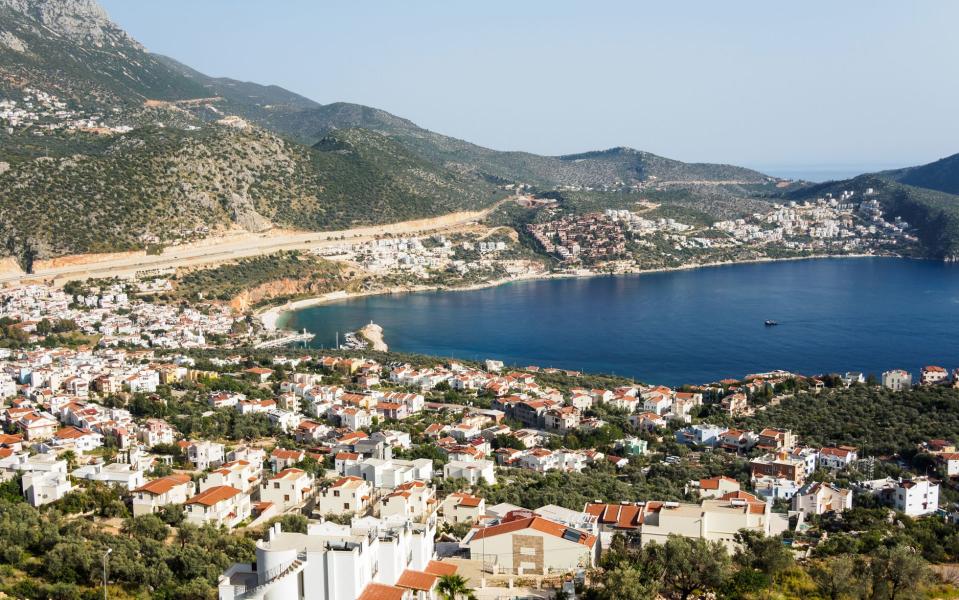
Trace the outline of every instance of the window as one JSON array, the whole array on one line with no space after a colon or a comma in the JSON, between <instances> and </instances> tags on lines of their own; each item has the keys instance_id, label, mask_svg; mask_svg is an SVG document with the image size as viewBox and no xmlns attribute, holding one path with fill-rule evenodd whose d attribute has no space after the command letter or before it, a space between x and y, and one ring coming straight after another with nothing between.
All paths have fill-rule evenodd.
<instances>
[{"instance_id":1,"label":"window","mask_svg":"<svg viewBox=\"0 0 959 600\"><path fill-rule=\"evenodd\" d=\"M279 489L280 487L280 483L276 482L275 484L274 482L274 489Z\"/></svg>"},{"instance_id":2,"label":"window","mask_svg":"<svg viewBox=\"0 0 959 600\"><path fill-rule=\"evenodd\" d=\"M284 494L284 500L285 502L289 502L290 501L290 497L287 493L285 496Z\"/></svg>"},{"instance_id":3,"label":"window","mask_svg":"<svg viewBox=\"0 0 959 600\"><path fill-rule=\"evenodd\" d=\"M349 510L350 506L349 503L344 503L343 508L344 506L344 510Z\"/></svg>"},{"instance_id":4,"label":"window","mask_svg":"<svg viewBox=\"0 0 959 600\"><path fill-rule=\"evenodd\" d=\"M531 547L521 547L520 550L521 555L526 556L535 556L536 554L536 549Z\"/></svg>"}]
</instances>

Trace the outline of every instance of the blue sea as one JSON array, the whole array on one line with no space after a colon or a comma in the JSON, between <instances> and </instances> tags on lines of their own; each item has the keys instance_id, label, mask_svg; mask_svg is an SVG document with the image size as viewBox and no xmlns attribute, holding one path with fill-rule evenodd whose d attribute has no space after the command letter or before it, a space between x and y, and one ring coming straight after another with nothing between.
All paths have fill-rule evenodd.
<instances>
[{"instance_id":1,"label":"blue sea","mask_svg":"<svg viewBox=\"0 0 959 600\"><path fill-rule=\"evenodd\" d=\"M283 318L282 326L316 332L314 347L332 347L337 332L354 330L371 320L381 325L391 350L470 359L496 358L518 367L531 364L629 376L641 381L671 385L702 383L779 368L805 374L850 371L878 374L894 367L916 372L924 364L939 364L951 369L959 364L959 265L891 258L848 258L759 263L627 276L527 281L474 291L432 292L368 297L302 309ZM779 321L778 327L763 326L766 319Z\"/></svg>"}]
</instances>

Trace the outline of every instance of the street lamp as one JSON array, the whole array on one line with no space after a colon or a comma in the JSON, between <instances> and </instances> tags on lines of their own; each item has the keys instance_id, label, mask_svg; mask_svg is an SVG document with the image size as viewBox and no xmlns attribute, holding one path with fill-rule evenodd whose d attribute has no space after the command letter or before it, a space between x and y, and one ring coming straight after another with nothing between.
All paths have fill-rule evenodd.
<instances>
[{"instance_id":1,"label":"street lamp","mask_svg":"<svg viewBox=\"0 0 959 600\"><path fill-rule=\"evenodd\" d=\"M108 557L112 552L112 548L107 548L105 553L103 555L103 596L104 600L107 600L107 563Z\"/></svg>"}]
</instances>

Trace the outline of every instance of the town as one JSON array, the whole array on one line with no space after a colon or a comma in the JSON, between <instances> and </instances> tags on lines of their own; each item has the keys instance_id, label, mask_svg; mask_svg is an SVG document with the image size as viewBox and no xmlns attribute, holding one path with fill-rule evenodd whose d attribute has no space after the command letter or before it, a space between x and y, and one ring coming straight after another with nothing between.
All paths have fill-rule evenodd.
<instances>
[{"instance_id":1,"label":"town","mask_svg":"<svg viewBox=\"0 0 959 600\"><path fill-rule=\"evenodd\" d=\"M4 129L8 135L25 131L37 136L42 136L54 131L61 130L107 135L128 133L134 128L129 125L110 124L119 113L119 109L114 109L114 114L108 116L75 109L52 93L25 87L21 99L0 98L0 128Z\"/></svg>"},{"instance_id":2,"label":"town","mask_svg":"<svg viewBox=\"0 0 959 600\"><path fill-rule=\"evenodd\" d=\"M944 498L955 498L959 456L953 440L923 439L915 448L929 466L914 471L902 456L876 455L838 439L834 445L812 445L788 428L748 425L771 408L801 394L815 396L856 389L883 389L891 395L959 386L959 370L926 365L914 383L910 372L894 368L875 380L857 372L809 377L779 370L676 389L538 366L509 367L498 361L382 361L354 353L319 354L302 350L214 350L206 337L229 335L244 318L209 310L154 308L111 288L74 296L37 285L3 292L3 329L18 332L0 352L3 433L0 437L0 475L30 506L71 511L104 497L116 499L118 515L239 532L259 532L254 563L235 563L220 574L217 593L221 599L307 597L330 598L434 598L455 579L485 598L521 595L546 598L591 586L590 574L618 544L650 549L678 538L715 542L732 554L755 536L787 540L796 559L813 556L828 539L821 528L859 503L883 507L902 518L959 521L959 510ZM544 504L514 489L526 480L554 475L669 482L664 488L644 484L649 496L619 496L588 488ZM69 347L51 344L74 328L101 336L77 339Z\"/></svg>"},{"instance_id":3,"label":"town","mask_svg":"<svg viewBox=\"0 0 959 600\"><path fill-rule=\"evenodd\" d=\"M562 266L627 272L653 266L687 266L736 257L740 260L808 255L884 253L905 249L917 241L908 224L898 217L891 221L887 221L873 190L869 187L860 199L853 191L844 191L837 198L830 194L812 201L771 204L771 210L732 220L715 221L709 226L687 224L668 217L646 218L642 214L659 207L646 201L638 202L638 212L621 209L607 209L603 212L564 216L526 226L542 251L557 258Z\"/></svg>"}]
</instances>

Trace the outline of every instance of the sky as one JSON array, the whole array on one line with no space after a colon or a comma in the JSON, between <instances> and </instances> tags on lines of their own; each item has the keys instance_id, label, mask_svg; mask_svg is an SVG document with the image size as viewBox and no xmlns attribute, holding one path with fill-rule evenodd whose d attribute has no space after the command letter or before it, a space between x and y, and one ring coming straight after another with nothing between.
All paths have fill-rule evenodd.
<instances>
[{"instance_id":1,"label":"sky","mask_svg":"<svg viewBox=\"0 0 959 600\"><path fill-rule=\"evenodd\" d=\"M171 56L209 75L276 84L323 103L345 101L374 106L409 119L426 128L500 150L522 150L545 154L563 154L625 145L682 160L739 164L778 174L793 170L857 171L924 163L959 152L959 35L959 2L882 0L775 2L764 0L650 2L607 0L368 1L326 2L312 0L100 0L114 19L151 51Z\"/></svg>"}]
</instances>

